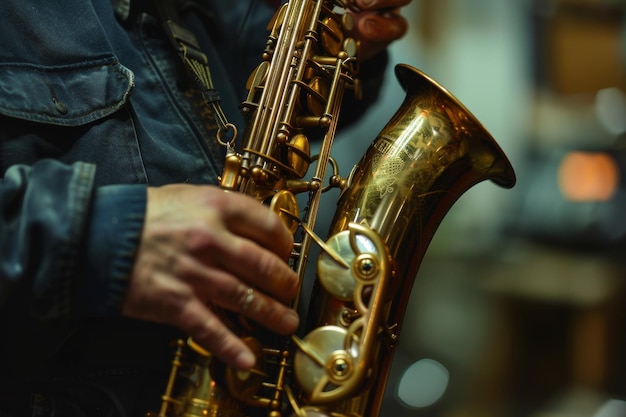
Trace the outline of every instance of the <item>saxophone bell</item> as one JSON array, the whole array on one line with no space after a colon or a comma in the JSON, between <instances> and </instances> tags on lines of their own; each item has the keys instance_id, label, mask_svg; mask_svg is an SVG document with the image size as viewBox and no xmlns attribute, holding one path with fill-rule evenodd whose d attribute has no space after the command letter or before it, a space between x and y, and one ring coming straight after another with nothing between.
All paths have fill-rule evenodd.
<instances>
[{"instance_id":1,"label":"saxophone bell","mask_svg":"<svg viewBox=\"0 0 626 417\"><path fill-rule=\"evenodd\" d=\"M294 369L308 403L319 405L330 415L378 416L393 355L414 279L431 240L445 214L462 194L478 182L489 180L509 189L516 183L512 166L499 146L477 119L453 96L435 81L416 69L406 65L397 65L395 72L407 95L402 104L371 145L351 174L347 187L340 197L327 242L351 266L345 269L323 252L318 261L318 284L312 298L304 345L322 356L316 359L301 348L295 352ZM341 368L341 380L334 374Z\"/></svg>"}]
</instances>

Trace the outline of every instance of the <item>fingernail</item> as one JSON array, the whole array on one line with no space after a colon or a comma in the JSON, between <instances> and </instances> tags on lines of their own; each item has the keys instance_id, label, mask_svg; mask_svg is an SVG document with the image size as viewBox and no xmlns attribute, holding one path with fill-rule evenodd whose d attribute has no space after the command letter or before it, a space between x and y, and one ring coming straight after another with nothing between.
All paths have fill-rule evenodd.
<instances>
[{"instance_id":1,"label":"fingernail","mask_svg":"<svg viewBox=\"0 0 626 417\"><path fill-rule=\"evenodd\" d=\"M365 34L370 38L374 38L378 33L379 32L379 28L378 21L372 18L366 18L364 25Z\"/></svg>"},{"instance_id":2,"label":"fingernail","mask_svg":"<svg viewBox=\"0 0 626 417\"><path fill-rule=\"evenodd\" d=\"M256 361L256 358L251 352L247 351L243 351L237 355L235 362L236 362L236 366L240 369L247 370L253 367Z\"/></svg>"},{"instance_id":3,"label":"fingernail","mask_svg":"<svg viewBox=\"0 0 626 417\"><path fill-rule=\"evenodd\" d=\"M293 310L289 310L289 312L284 315L282 319L282 328L289 332L295 331L297 328L299 324L299 318L298 314L294 311Z\"/></svg>"}]
</instances>

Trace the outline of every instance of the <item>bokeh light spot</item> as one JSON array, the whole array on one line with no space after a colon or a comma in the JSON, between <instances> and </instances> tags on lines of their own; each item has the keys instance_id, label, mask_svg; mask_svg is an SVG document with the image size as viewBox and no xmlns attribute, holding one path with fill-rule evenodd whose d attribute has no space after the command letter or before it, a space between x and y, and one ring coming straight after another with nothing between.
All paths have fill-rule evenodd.
<instances>
[{"instance_id":1,"label":"bokeh light spot","mask_svg":"<svg viewBox=\"0 0 626 417\"><path fill-rule=\"evenodd\" d=\"M619 169L615 160L609 154L600 152L586 152L577 151L571 152L564 156L559 166L558 177L559 188L564 198L574 202L601 202L610 200L617 191L619 183Z\"/></svg>"},{"instance_id":2,"label":"bokeh light spot","mask_svg":"<svg viewBox=\"0 0 626 417\"><path fill-rule=\"evenodd\" d=\"M437 402L445 392L449 381L449 371L440 363L431 359L422 359L409 366L400 379L397 394L399 399L407 406L415 408L422 408L430 406Z\"/></svg>"}]
</instances>

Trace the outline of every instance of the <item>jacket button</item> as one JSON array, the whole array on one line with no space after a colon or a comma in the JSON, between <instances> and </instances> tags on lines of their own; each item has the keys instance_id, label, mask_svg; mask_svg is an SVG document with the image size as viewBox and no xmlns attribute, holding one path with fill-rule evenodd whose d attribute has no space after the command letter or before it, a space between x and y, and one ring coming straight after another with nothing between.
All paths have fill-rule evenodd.
<instances>
[{"instance_id":1,"label":"jacket button","mask_svg":"<svg viewBox=\"0 0 626 417\"><path fill-rule=\"evenodd\" d=\"M68 107L64 103L59 101L55 98L53 98L53 101L56 109L60 114L65 115L68 113Z\"/></svg>"}]
</instances>

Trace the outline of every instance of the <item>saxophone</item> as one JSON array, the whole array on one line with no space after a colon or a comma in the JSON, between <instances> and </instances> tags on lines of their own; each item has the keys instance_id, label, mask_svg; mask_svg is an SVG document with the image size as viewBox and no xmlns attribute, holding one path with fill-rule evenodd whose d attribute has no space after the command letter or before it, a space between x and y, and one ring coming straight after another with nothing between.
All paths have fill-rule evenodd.
<instances>
[{"instance_id":1,"label":"saxophone","mask_svg":"<svg viewBox=\"0 0 626 417\"><path fill-rule=\"evenodd\" d=\"M229 369L191 339L178 341L167 385L161 400L160 417L253 417L373 417L379 414L392 359L413 281L431 239L447 211L464 192L477 183L488 179L508 189L516 183L512 166L494 139L463 105L435 81L411 66L396 65L395 73L407 97L347 178L341 177L331 151L343 95L350 90L358 95L358 43L348 35L354 26L344 0L291 0L279 9L269 25L270 32L261 63L249 77L248 93L240 108L250 119L238 149L229 141L220 185L223 189L244 193L271 207L297 237L289 262L303 282L311 245L320 245L316 282L310 299L307 323L297 336L278 337L241 318L221 311L222 316L257 355L257 365L247 373ZM313 232L322 192L334 187L341 189L338 204L326 241ZM318 156L310 156L312 138L322 141ZM304 196L306 207L300 210L297 196ZM302 300L302 290L293 307L297 309Z\"/></svg>"}]
</instances>

